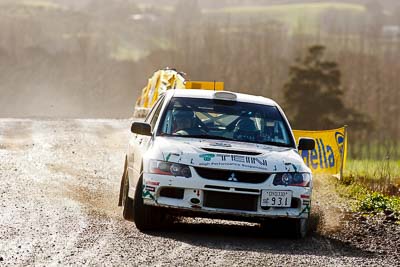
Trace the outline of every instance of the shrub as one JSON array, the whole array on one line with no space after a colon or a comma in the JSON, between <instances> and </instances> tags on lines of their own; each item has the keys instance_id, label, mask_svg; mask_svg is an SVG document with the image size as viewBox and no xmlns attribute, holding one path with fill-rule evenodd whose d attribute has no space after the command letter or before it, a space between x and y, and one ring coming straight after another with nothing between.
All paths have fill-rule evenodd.
<instances>
[{"instance_id":1,"label":"shrub","mask_svg":"<svg viewBox=\"0 0 400 267\"><path fill-rule=\"evenodd\" d=\"M400 198L391 196L384 196L383 194L376 192L370 192L359 198L358 204L356 208L358 211L367 212L371 212L375 213L380 212L384 212L387 214L392 214L396 219L400 220Z\"/></svg>"},{"instance_id":2,"label":"shrub","mask_svg":"<svg viewBox=\"0 0 400 267\"><path fill-rule=\"evenodd\" d=\"M376 212L388 210L389 198L384 196L378 192L374 192L372 193L367 194L359 200L358 209L358 210L362 211L371 212Z\"/></svg>"}]
</instances>

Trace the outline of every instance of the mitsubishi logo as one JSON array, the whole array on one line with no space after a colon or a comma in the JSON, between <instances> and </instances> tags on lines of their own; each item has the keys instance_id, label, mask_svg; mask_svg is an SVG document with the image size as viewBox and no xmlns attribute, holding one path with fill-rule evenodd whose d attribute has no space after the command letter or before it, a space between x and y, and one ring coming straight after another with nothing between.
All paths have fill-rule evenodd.
<instances>
[{"instance_id":1,"label":"mitsubishi logo","mask_svg":"<svg viewBox=\"0 0 400 267\"><path fill-rule=\"evenodd\" d=\"M238 179L236 178L234 173L232 173L230 177L229 176L228 181L238 182Z\"/></svg>"}]
</instances>

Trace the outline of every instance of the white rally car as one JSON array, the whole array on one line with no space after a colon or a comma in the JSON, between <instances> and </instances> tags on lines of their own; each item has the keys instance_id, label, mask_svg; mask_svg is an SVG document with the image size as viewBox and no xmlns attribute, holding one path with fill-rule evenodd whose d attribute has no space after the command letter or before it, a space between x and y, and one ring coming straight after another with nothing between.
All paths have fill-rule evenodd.
<instances>
[{"instance_id":1,"label":"white rally car","mask_svg":"<svg viewBox=\"0 0 400 267\"><path fill-rule=\"evenodd\" d=\"M139 230L155 229L167 216L181 216L221 218L250 221L264 222L272 218L290 220L297 236L302 237L306 235L311 202L312 186L312 175L310 170L304 163L297 149L306 150L314 149L314 140L301 137L297 148L291 128L281 108L272 100L262 97L223 91L193 90L177 90L168 90L153 107L144 122L133 122L131 129L132 133L126 158L124 172L122 177L119 204L123 209L123 217L134 222Z\"/></svg>"}]
</instances>

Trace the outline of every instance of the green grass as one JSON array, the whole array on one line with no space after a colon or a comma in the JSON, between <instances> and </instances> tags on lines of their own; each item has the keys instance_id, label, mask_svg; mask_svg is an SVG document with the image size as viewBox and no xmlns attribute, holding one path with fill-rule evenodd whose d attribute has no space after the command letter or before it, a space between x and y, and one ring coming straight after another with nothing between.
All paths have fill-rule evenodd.
<instances>
[{"instance_id":1,"label":"green grass","mask_svg":"<svg viewBox=\"0 0 400 267\"><path fill-rule=\"evenodd\" d=\"M37 8L54 9L60 9L61 7L61 6L51 1L39 0L24 0L26 1L22 1L22 5Z\"/></svg>"},{"instance_id":2,"label":"green grass","mask_svg":"<svg viewBox=\"0 0 400 267\"><path fill-rule=\"evenodd\" d=\"M141 9L143 11L148 9L160 11L165 12L173 12L175 9L174 5L163 5L157 4L159 5L154 5L146 3L138 3L137 5L139 9Z\"/></svg>"},{"instance_id":3,"label":"green grass","mask_svg":"<svg viewBox=\"0 0 400 267\"><path fill-rule=\"evenodd\" d=\"M349 156L358 159L372 159L370 158L381 160L388 159L386 158L393 159L400 159L400 143L386 138L385 142L377 140L371 140L365 141L363 140L356 142L356 140L352 140L351 144L349 147Z\"/></svg>"},{"instance_id":4,"label":"green grass","mask_svg":"<svg viewBox=\"0 0 400 267\"><path fill-rule=\"evenodd\" d=\"M400 222L400 196L389 196L383 193L368 189L363 184L359 184L356 180L352 180L349 184L349 179L339 181L337 185L337 190L340 195L347 198L351 200L353 210L358 212L362 212L366 214L372 214L372 215L384 212L386 215L392 214L392 216Z\"/></svg>"},{"instance_id":5,"label":"green grass","mask_svg":"<svg viewBox=\"0 0 400 267\"><path fill-rule=\"evenodd\" d=\"M343 9L350 10L356 12L361 12L365 11L365 7L361 5L357 4L352 4L341 2L332 2L328 3L311 3L289 4L257 6L251 6L229 7L214 11L214 12L237 13L256 13L284 15L288 13L295 13L300 12L305 13L309 12L314 14L317 12L323 11L330 8L339 9Z\"/></svg>"},{"instance_id":6,"label":"green grass","mask_svg":"<svg viewBox=\"0 0 400 267\"><path fill-rule=\"evenodd\" d=\"M374 160L347 160L346 165L344 172L344 176L352 176L357 178L370 179L374 180L379 179L385 179L389 178L394 181L400 179L400 161L390 160L380 160L382 161Z\"/></svg>"},{"instance_id":7,"label":"green grass","mask_svg":"<svg viewBox=\"0 0 400 267\"><path fill-rule=\"evenodd\" d=\"M369 160L348 160L346 166L343 177L338 183L338 191L341 195L353 200L355 201L353 207L355 211L358 211L372 214L381 213L392 214L398 220L400 220L400 161L388 160L379 161Z\"/></svg>"},{"instance_id":8,"label":"green grass","mask_svg":"<svg viewBox=\"0 0 400 267\"><path fill-rule=\"evenodd\" d=\"M329 9L344 10L356 13L362 13L366 10L364 6L357 4L352 4L341 2L331 2L329 3L313 3L291 4L257 6L237 7L231 7L214 10L203 10L203 13L214 14L224 13L225 14L230 14L236 16L259 17L261 16L266 18L280 21L289 26L292 30L300 27L305 33L315 33L319 20L321 14L325 11Z\"/></svg>"},{"instance_id":9,"label":"green grass","mask_svg":"<svg viewBox=\"0 0 400 267\"><path fill-rule=\"evenodd\" d=\"M356 184L361 185L370 190L375 192L379 192L388 195L395 195L400 196L400 161L388 160L377 161L371 160L348 160L343 174L342 183L347 184Z\"/></svg>"},{"instance_id":10,"label":"green grass","mask_svg":"<svg viewBox=\"0 0 400 267\"><path fill-rule=\"evenodd\" d=\"M111 53L110 57L118 61L136 61L148 55L148 52L133 48L121 46L118 46L114 52L112 53Z\"/></svg>"}]
</instances>

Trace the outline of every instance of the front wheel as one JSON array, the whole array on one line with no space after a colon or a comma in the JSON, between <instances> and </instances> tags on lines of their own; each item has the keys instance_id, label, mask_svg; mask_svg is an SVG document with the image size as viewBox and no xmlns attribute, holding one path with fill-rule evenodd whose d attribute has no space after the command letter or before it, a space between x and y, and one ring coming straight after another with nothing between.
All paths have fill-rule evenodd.
<instances>
[{"instance_id":1,"label":"front wheel","mask_svg":"<svg viewBox=\"0 0 400 267\"><path fill-rule=\"evenodd\" d=\"M123 184L122 200L123 206L123 217L124 219L129 221L133 221L134 217L134 201L128 196L129 190L129 177L127 171L126 171L125 175L124 173Z\"/></svg>"},{"instance_id":2,"label":"front wheel","mask_svg":"<svg viewBox=\"0 0 400 267\"><path fill-rule=\"evenodd\" d=\"M305 238L308 232L309 226L309 219L307 218L299 218L301 219L297 219L294 221L295 233L295 237L300 239L301 238Z\"/></svg>"},{"instance_id":3,"label":"front wheel","mask_svg":"<svg viewBox=\"0 0 400 267\"><path fill-rule=\"evenodd\" d=\"M135 192L134 207L134 221L137 228L141 231L143 231L155 229L160 226L164 218L163 214L162 214L161 210L156 207L151 206L147 205L144 205L143 200L142 194L143 190L143 180L144 179L140 178L137 184Z\"/></svg>"}]
</instances>

